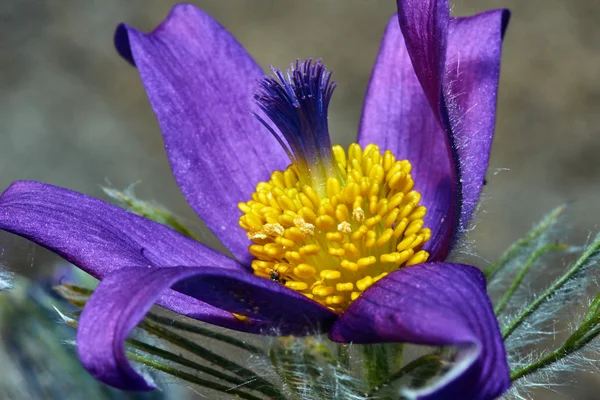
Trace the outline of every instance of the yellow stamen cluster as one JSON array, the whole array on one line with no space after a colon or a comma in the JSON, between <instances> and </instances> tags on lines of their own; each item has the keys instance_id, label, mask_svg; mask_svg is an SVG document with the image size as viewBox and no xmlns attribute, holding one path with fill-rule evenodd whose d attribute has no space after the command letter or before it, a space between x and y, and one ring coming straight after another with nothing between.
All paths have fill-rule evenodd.
<instances>
[{"instance_id":1,"label":"yellow stamen cluster","mask_svg":"<svg viewBox=\"0 0 600 400\"><path fill-rule=\"evenodd\" d=\"M339 177L329 177L324 184L316 187L304 183L293 164L284 171L275 171L268 182L259 182L250 201L238 204L242 214L239 223L253 243L248 250L256 257L251 266L256 275L277 281L340 313L367 288L389 273L401 267L421 263L427 260L429 254L421 248L431 235L430 230L423 227L426 208L418 205L422 196L413 189L414 183L410 174L412 165L406 160L398 161L390 151L381 152L377 145L367 145L364 150L357 144L351 144L347 154L341 146L334 146L332 150L339 169Z\"/></svg>"}]
</instances>

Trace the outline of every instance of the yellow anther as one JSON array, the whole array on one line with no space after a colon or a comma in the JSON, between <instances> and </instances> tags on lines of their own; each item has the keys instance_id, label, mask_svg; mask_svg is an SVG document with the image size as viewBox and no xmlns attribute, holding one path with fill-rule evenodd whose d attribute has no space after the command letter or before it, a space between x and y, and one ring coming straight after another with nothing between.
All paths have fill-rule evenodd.
<instances>
[{"instance_id":1,"label":"yellow anther","mask_svg":"<svg viewBox=\"0 0 600 400\"><path fill-rule=\"evenodd\" d=\"M418 264L422 263L427 260L428 256L429 258L429 253L423 250L421 250L415 254L409 259L406 262L406 266Z\"/></svg>"},{"instance_id":2,"label":"yellow anther","mask_svg":"<svg viewBox=\"0 0 600 400\"><path fill-rule=\"evenodd\" d=\"M329 248L328 250L329 254L334 255L332 256L337 256L341 257L345 255L345 250L342 248Z\"/></svg>"},{"instance_id":3,"label":"yellow anther","mask_svg":"<svg viewBox=\"0 0 600 400\"><path fill-rule=\"evenodd\" d=\"M389 209L388 206L388 200L386 199L380 199L378 203L377 204L377 214L382 217L384 217L387 213Z\"/></svg>"},{"instance_id":4,"label":"yellow anther","mask_svg":"<svg viewBox=\"0 0 600 400\"><path fill-rule=\"evenodd\" d=\"M409 222L407 218L402 218L397 224L394 230L394 235L397 239L398 238L405 235L404 234L405 230Z\"/></svg>"},{"instance_id":5,"label":"yellow anther","mask_svg":"<svg viewBox=\"0 0 600 400\"><path fill-rule=\"evenodd\" d=\"M256 257L261 258L268 256L266 255L268 254L264 251L264 247L263 246L254 244L255 245L250 245L248 249L250 253Z\"/></svg>"},{"instance_id":6,"label":"yellow anther","mask_svg":"<svg viewBox=\"0 0 600 400\"><path fill-rule=\"evenodd\" d=\"M400 211L398 208L394 208L388 213L383 222L385 228L391 228L396 221Z\"/></svg>"},{"instance_id":7,"label":"yellow anther","mask_svg":"<svg viewBox=\"0 0 600 400\"><path fill-rule=\"evenodd\" d=\"M327 296L325 300L326 304L329 305L339 305L345 302L345 300L346 300L344 296L336 295L332 295L334 296Z\"/></svg>"},{"instance_id":8,"label":"yellow anther","mask_svg":"<svg viewBox=\"0 0 600 400\"><path fill-rule=\"evenodd\" d=\"M426 213L426 207L422 206L419 206L414 209L408 217L409 221L419 220L425 217Z\"/></svg>"},{"instance_id":9,"label":"yellow anther","mask_svg":"<svg viewBox=\"0 0 600 400\"><path fill-rule=\"evenodd\" d=\"M355 242L359 241L367 232L368 231L368 227L364 225L362 225L354 232L353 232L351 236L351 240Z\"/></svg>"},{"instance_id":10,"label":"yellow anther","mask_svg":"<svg viewBox=\"0 0 600 400\"><path fill-rule=\"evenodd\" d=\"M246 214L242 216L240 220L247 226L251 228L251 229L255 231L259 231L262 227L263 226L263 222L259 216L253 213L249 213L251 214Z\"/></svg>"},{"instance_id":11,"label":"yellow anther","mask_svg":"<svg viewBox=\"0 0 600 400\"><path fill-rule=\"evenodd\" d=\"M378 224L382 221L382 216L377 214L377 215L374 216L367 219L366 220L364 224L368 227L370 228Z\"/></svg>"},{"instance_id":12,"label":"yellow anther","mask_svg":"<svg viewBox=\"0 0 600 400\"><path fill-rule=\"evenodd\" d=\"M326 286L321 285L314 287L312 290L312 294L323 297L328 296L334 293L335 292L335 288L330 286Z\"/></svg>"},{"instance_id":13,"label":"yellow anther","mask_svg":"<svg viewBox=\"0 0 600 400\"><path fill-rule=\"evenodd\" d=\"M347 204L338 204L336 208L335 214L337 219L340 223L348 220L349 218L349 211L346 205Z\"/></svg>"},{"instance_id":14,"label":"yellow anther","mask_svg":"<svg viewBox=\"0 0 600 400\"><path fill-rule=\"evenodd\" d=\"M275 239L275 243L279 244L285 248L289 248L294 247L296 243L294 241L280 236Z\"/></svg>"},{"instance_id":15,"label":"yellow anther","mask_svg":"<svg viewBox=\"0 0 600 400\"><path fill-rule=\"evenodd\" d=\"M381 247L382 246L388 243L393 235L393 231L394 232L391 228L387 229L386 229L377 240L377 245Z\"/></svg>"},{"instance_id":16,"label":"yellow anther","mask_svg":"<svg viewBox=\"0 0 600 400\"><path fill-rule=\"evenodd\" d=\"M285 263L278 263L274 265L272 269L277 272L280 273L286 273L293 267L289 264Z\"/></svg>"},{"instance_id":17,"label":"yellow anther","mask_svg":"<svg viewBox=\"0 0 600 400\"><path fill-rule=\"evenodd\" d=\"M366 239L364 243L364 244L366 248L370 248L374 246L376 243L376 232L372 230L368 230L366 234Z\"/></svg>"},{"instance_id":18,"label":"yellow anther","mask_svg":"<svg viewBox=\"0 0 600 400\"><path fill-rule=\"evenodd\" d=\"M341 185L338 179L336 178L329 178L326 183L326 192L328 197L331 198L341 192Z\"/></svg>"},{"instance_id":19,"label":"yellow anther","mask_svg":"<svg viewBox=\"0 0 600 400\"><path fill-rule=\"evenodd\" d=\"M336 284L336 290L340 292L351 291L354 289L354 284L351 282L347 282L345 283L340 283Z\"/></svg>"},{"instance_id":20,"label":"yellow anther","mask_svg":"<svg viewBox=\"0 0 600 400\"><path fill-rule=\"evenodd\" d=\"M337 162L345 169L347 164L346 153L342 146L337 145L332 146L332 151Z\"/></svg>"},{"instance_id":21,"label":"yellow anther","mask_svg":"<svg viewBox=\"0 0 600 400\"><path fill-rule=\"evenodd\" d=\"M305 184L302 188L302 192L309 198L316 210L320 206L320 202L321 202L320 198L316 192L313 188Z\"/></svg>"},{"instance_id":22,"label":"yellow anther","mask_svg":"<svg viewBox=\"0 0 600 400\"><path fill-rule=\"evenodd\" d=\"M359 290L364 291L374 283L373 279L371 276L367 276L362 279L357 281L356 284L356 286Z\"/></svg>"},{"instance_id":23,"label":"yellow anther","mask_svg":"<svg viewBox=\"0 0 600 400\"><path fill-rule=\"evenodd\" d=\"M296 263L300 262L304 260L303 256L298 252L292 251L287 251L285 254L285 258L287 258L290 262L294 262Z\"/></svg>"},{"instance_id":24,"label":"yellow anther","mask_svg":"<svg viewBox=\"0 0 600 400\"><path fill-rule=\"evenodd\" d=\"M398 193L397 193L390 198L388 202L388 207L391 209L398 207L402 202L404 198L404 193L400 192Z\"/></svg>"},{"instance_id":25,"label":"yellow anther","mask_svg":"<svg viewBox=\"0 0 600 400\"><path fill-rule=\"evenodd\" d=\"M323 279L333 280L338 279L341 277L341 272L336 270L322 270L320 273L320 277Z\"/></svg>"},{"instance_id":26,"label":"yellow anther","mask_svg":"<svg viewBox=\"0 0 600 400\"><path fill-rule=\"evenodd\" d=\"M359 268L364 268L377 262L377 258L373 256L367 256L369 257L364 257L357 260L357 264Z\"/></svg>"},{"instance_id":27,"label":"yellow anther","mask_svg":"<svg viewBox=\"0 0 600 400\"><path fill-rule=\"evenodd\" d=\"M269 243L263 246L264 250L264 251L268 256L273 257L278 257L283 255L285 251L283 247L280 245L276 243Z\"/></svg>"},{"instance_id":28,"label":"yellow anther","mask_svg":"<svg viewBox=\"0 0 600 400\"><path fill-rule=\"evenodd\" d=\"M384 171L388 171L394 164L396 160L395 156L388 150L387 149L384 153L383 160L383 165Z\"/></svg>"},{"instance_id":29,"label":"yellow anther","mask_svg":"<svg viewBox=\"0 0 600 400\"><path fill-rule=\"evenodd\" d=\"M358 265L355 263L351 262L347 260L343 260L342 262L341 260L340 266L345 269L351 271L357 271L358 269Z\"/></svg>"},{"instance_id":30,"label":"yellow anther","mask_svg":"<svg viewBox=\"0 0 600 400\"><path fill-rule=\"evenodd\" d=\"M315 224L318 228L325 231L330 229L335 225L335 221L334 220L331 216L327 215L322 215L318 217L317 218Z\"/></svg>"},{"instance_id":31,"label":"yellow anther","mask_svg":"<svg viewBox=\"0 0 600 400\"><path fill-rule=\"evenodd\" d=\"M305 279L312 278L316 275L317 271L313 266L306 264L300 264L293 269L293 273L296 277Z\"/></svg>"},{"instance_id":32,"label":"yellow anther","mask_svg":"<svg viewBox=\"0 0 600 400\"><path fill-rule=\"evenodd\" d=\"M397 269L426 261L430 254L420 248L431 236L431 231L424 227L426 208L420 205L421 195L413 189L414 183L411 173L412 165L406 160L398 161L390 151L382 152L377 145L369 145L363 150L357 143L349 147L347 155L339 145L332 148L333 164L322 166L307 165L307 160L300 160L283 171L275 171L268 182L259 182L249 201L237 204L242 213L238 223L250 240L249 252L255 257L250 266L257 276L278 281L291 289L303 294L336 312L341 312L365 290L371 285ZM307 166L311 176L304 176Z\"/></svg>"},{"instance_id":33,"label":"yellow anther","mask_svg":"<svg viewBox=\"0 0 600 400\"><path fill-rule=\"evenodd\" d=\"M300 247L299 252L302 255L316 255L319 253L320 249L318 245L314 244L311 244Z\"/></svg>"},{"instance_id":34,"label":"yellow anther","mask_svg":"<svg viewBox=\"0 0 600 400\"><path fill-rule=\"evenodd\" d=\"M308 222L312 224L313 223L314 223L317 217L313 210L311 208L305 207L301 207L298 212L299 216L303 218Z\"/></svg>"},{"instance_id":35,"label":"yellow anther","mask_svg":"<svg viewBox=\"0 0 600 400\"><path fill-rule=\"evenodd\" d=\"M424 221L420 219L411 222L406 229L404 233L405 237L407 235L411 235L419 232L421 229L424 223Z\"/></svg>"},{"instance_id":36,"label":"yellow anther","mask_svg":"<svg viewBox=\"0 0 600 400\"><path fill-rule=\"evenodd\" d=\"M308 289L308 285L306 282L298 281L286 281L285 286L291 289L298 291L304 291L304 290Z\"/></svg>"},{"instance_id":37,"label":"yellow anther","mask_svg":"<svg viewBox=\"0 0 600 400\"><path fill-rule=\"evenodd\" d=\"M339 225L338 223L337 230L341 233L345 234L349 234L353 231L352 230L351 224L346 221L342 221Z\"/></svg>"},{"instance_id":38,"label":"yellow anther","mask_svg":"<svg viewBox=\"0 0 600 400\"><path fill-rule=\"evenodd\" d=\"M298 243L302 241L306 238L306 234L303 232L297 227L293 227L286 229L283 236Z\"/></svg>"},{"instance_id":39,"label":"yellow anther","mask_svg":"<svg viewBox=\"0 0 600 400\"><path fill-rule=\"evenodd\" d=\"M289 188L294 188L298 180L295 172L291 169L286 169L284 172L284 182L286 187Z\"/></svg>"},{"instance_id":40,"label":"yellow anther","mask_svg":"<svg viewBox=\"0 0 600 400\"><path fill-rule=\"evenodd\" d=\"M412 244L416 239L418 235L413 234L404 238L396 247L398 251L401 251L410 248Z\"/></svg>"},{"instance_id":41,"label":"yellow anther","mask_svg":"<svg viewBox=\"0 0 600 400\"><path fill-rule=\"evenodd\" d=\"M233 316L239 320L243 322L244 322L248 321L248 317L245 316L240 314L232 313Z\"/></svg>"},{"instance_id":42,"label":"yellow anther","mask_svg":"<svg viewBox=\"0 0 600 400\"><path fill-rule=\"evenodd\" d=\"M346 255L352 258L354 258L358 255L359 251L359 249L352 243L345 243L341 246L346 250Z\"/></svg>"},{"instance_id":43,"label":"yellow anther","mask_svg":"<svg viewBox=\"0 0 600 400\"><path fill-rule=\"evenodd\" d=\"M327 232L326 234L326 238L328 241L341 243L343 240L343 234L340 232Z\"/></svg>"}]
</instances>

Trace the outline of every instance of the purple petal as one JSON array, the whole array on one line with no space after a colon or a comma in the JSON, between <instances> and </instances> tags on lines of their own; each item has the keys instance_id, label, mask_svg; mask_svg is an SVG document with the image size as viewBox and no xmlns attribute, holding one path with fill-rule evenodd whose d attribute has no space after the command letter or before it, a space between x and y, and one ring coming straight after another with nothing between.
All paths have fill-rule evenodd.
<instances>
[{"instance_id":1,"label":"purple petal","mask_svg":"<svg viewBox=\"0 0 600 400\"><path fill-rule=\"evenodd\" d=\"M178 282L177 287L192 297L206 301L229 311L250 316L253 320L241 325L236 329L257 332L262 328L280 334L299 334L328 329L337 316L332 312L301 295L267 279L220 268L200 267L171 267L167 268L131 268L118 270L104 278L83 310L78 329L78 350L82 363L91 374L101 381L119 388L129 390L148 390L153 388L130 365L125 354L123 342L134 327L140 322L156 300L161 292Z\"/></svg>"},{"instance_id":2,"label":"purple petal","mask_svg":"<svg viewBox=\"0 0 600 400\"><path fill-rule=\"evenodd\" d=\"M398 18L402 32L406 42L406 46L416 74L433 109L437 112L440 105L442 81L443 77L446 46L448 38L448 27L450 14L448 0L397 0L398 12Z\"/></svg>"},{"instance_id":3,"label":"purple petal","mask_svg":"<svg viewBox=\"0 0 600 400\"><path fill-rule=\"evenodd\" d=\"M99 279L118 269L129 267L209 265L248 274L245 268L233 260L160 224L125 211L112 205L85 195L43 183L22 181L15 183L0 196L0 229L22 236L49 249ZM223 325L229 322L236 325L240 322L230 314L171 290L164 293L158 302L162 306L190 317Z\"/></svg>"},{"instance_id":4,"label":"purple petal","mask_svg":"<svg viewBox=\"0 0 600 400\"><path fill-rule=\"evenodd\" d=\"M477 268L465 265L445 263L432 263L407 267L393 273L376 283L350 305L334 325L329 334L333 341L362 343L393 342L407 342L435 346L457 346L457 365L432 387L413 392L413 396L420 399L493 399L501 395L510 385L509 370L501 334L486 289L484 276Z\"/></svg>"},{"instance_id":5,"label":"purple petal","mask_svg":"<svg viewBox=\"0 0 600 400\"><path fill-rule=\"evenodd\" d=\"M161 128L173 173L189 203L212 231L240 261L247 262L252 258L247 250L248 240L238 225L238 219L241 214L236 204L249 200L257 182L267 180L275 169L284 169L289 163L284 151L270 134L250 113L252 94L257 88L258 79L264 75L260 68L239 43L217 22L202 11L190 5L178 5L173 8L167 19L151 33L146 34L126 25L120 25L115 34L115 45L123 57L136 65Z\"/></svg>"},{"instance_id":6,"label":"purple petal","mask_svg":"<svg viewBox=\"0 0 600 400\"><path fill-rule=\"evenodd\" d=\"M442 112L446 114L449 122L453 145L453 158L458 164L462 194L462 207L460 221L461 230L466 228L479 198L486 174L494 131L499 77L502 40L510 15L509 10L493 10L472 17L451 19L449 28L448 45L446 52L446 63L443 86L444 94L444 108Z\"/></svg>"},{"instance_id":7,"label":"purple petal","mask_svg":"<svg viewBox=\"0 0 600 400\"><path fill-rule=\"evenodd\" d=\"M468 225L480 194L488 164L494 126L502 37L510 16L506 10L491 11L471 18L451 19L447 0L397 0L401 34L389 25L377 62L367 96L360 136L361 143L384 143L392 150L414 163L417 188L424 191L424 202L431 214L426 222L432 230L433 239L427 246L434 260L442 259ZM415 95L419 91L409 65L409 58L423 94ZM441 139L438 126L444 127L445 139ZM441 175L451 182L438 181ZM442 144L448 147L447 154L441 149ZM425 183L420 183L419 179L430 179Z\"/></svg>"},{"instance_id":8,"label":"purple petal","mask_svg":"<svg viewBox=\"0 0 600 400\"><path fill-rule=\"evenodd\" d=\"M370 143L375 143L383 149L392 151L398 159L408 159L413 165L413 175L416 190L422 195L422 203L427 209L425 224L432 231L432 237L427 246L432 261L444 259L448 251L453 226L451 208L453 201L452 183L453 179L444 132L435 114L431 108L415 73L395 15L388 24L372 74L365 101L359 134L359 143L364 146Z\"/></svg>"}]
</instances>

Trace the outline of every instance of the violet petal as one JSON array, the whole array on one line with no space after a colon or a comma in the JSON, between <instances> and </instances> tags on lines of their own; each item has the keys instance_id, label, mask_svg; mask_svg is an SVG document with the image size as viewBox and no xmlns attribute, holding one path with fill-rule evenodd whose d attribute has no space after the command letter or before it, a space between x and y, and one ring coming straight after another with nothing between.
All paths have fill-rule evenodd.
<instances>
[{"instance_id":1,"label":"violet petal","mask_svg":"<svg viewBox=\"0 0 600 400\"><path fill-rule=\"evenodd\" d=\"M399 159L408 159L413 165L412 175L415 182L415 188L422 196L421 204L427 208L425 224L432 232L431 238L425 248L430 254L430 260L443 260L448 252L453 226L451 222L451 208L453 201L452 183L453 179L444 132L436 115L432 110L415 73L396 16L393 16L388 24L372 74L365 100L358 141L363 146L373 143L378 145L382 150L390 150Z\"/></svg>"},{"instance_id":2,"label":"violet petal","mask_svg":"<svg viewBox=\"0 0 600 400\"><path fill-rule=\"evenodd\" d=\"M94 198L69 190L38 182L23 181L12 184L0 197L0 229L22 236L54 252L99 279L120 268L189 265L208 265L232 270L242 274L249 274L246 268L233 260L167 227ZM168 289L159 300L158 304L184 315L205 321L225 325L228 321L235 326L240 323L231 314Z\"/></svg>"},{"instance_id":3,"label":"violet petal","mask_svg":"<svg viewBox=\"0 0 600 400\"><path fill-rule=\"evenodd\" d=\"M483 274L476 267L447 263L427 263L403 268L381 279L350 305L334 325L329 335L333 341L358 343L403 342L435 346L455 346L458 352L456 365L434 385L421 390L410 392L411 398L426 399L474 399L481 400L494 399L502 394L510 385L509 369L501 334L487 293Z\"/></svg>"},{"instance_id":4,"label":"violet petal","mask_svg":"<svg viewBox=\"0 0 600 400\"><path fill-rule=\"evenodd\" d=\"M495 124L501 53L503 35L508 23L510 15L509 10L494 10L466 18L454 18L450 20L445 72L443 76L444 106L451 129L453 157L458 164L462 195L462 205L460 221L460 229L466 229L479 199L488 166Z\"/></svg>"},{"instance_id":5,"label":"violet petal","mask_svg":"<svg viewBox=\"0 0 600 400\"><path fill-rule=\"evenodd\" d=\"M301 334L328 329L338 315L299 294L277 283L252 275L221 268L201 267L170 267L166 268L129 268L116 271L104 278L85 306L79 324L77 341L80 358L84 366L98 380L119 388L129 390L148 390L153 388L130 365L125 354L123 343L130 332L142 319L164 290L175 284L177 290L183 291L191 297L203 300L229 311L248 316L255 319L240 323L238 330L256 332L261 328L267 333L286 334Z\"/></svg>"},{"instance_id":6,"label":"violet petal","mask_svg":"<svg viewBox=\"0 0 600 400\"><path fill-rule=\"evenodd\" d=\"M451 157L451 168L455 170L454 197L451 219L453 226L453 244L467 227L480 195L487 169L494 127L502 38L510 16L507 10L497 10L466 18L450 18L448 0L397 0L399 21L416 74L432 107L446 131L446 141Z\"/></svg>"},{"instance_id":7,"label":"violet petal","mask_svg":"<svg viewBox=\"0 0 600 400\"><path fill-rule=\"evenodd\" d=\"M177 5L163 22L151 33L146 34L126 25L120 25L115 34L116 47L124 58L135 62L162 131L172 171L188 202L222 243L242 262L249 262L252 258L247 250L248 240L237 222L241 214L236 204L249 200L257 182L267 180L273 171L285 169L289 161L284 151L270 134L250 113L253 92L257 89L258 79L264 75L261 69L234 37L209 15L191 5Z\"/></svg>"}]
</instances>

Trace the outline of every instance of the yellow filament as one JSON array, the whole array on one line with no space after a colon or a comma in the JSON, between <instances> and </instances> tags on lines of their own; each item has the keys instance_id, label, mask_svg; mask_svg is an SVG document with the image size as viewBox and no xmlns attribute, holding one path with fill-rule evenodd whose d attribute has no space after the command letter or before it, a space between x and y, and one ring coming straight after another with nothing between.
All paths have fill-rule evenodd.
<instances>
[{"instance_id":1,"label":"yellow filament","mask_svg":"<svg viewBox=\"0 0 600 400\"><path fill-rule=\"evenodd\" d=\"M397 161L390 151L382 153L376 145L368 145L363 149L357 144L351 144L347 154L341 146L334 146L332 150L340 174L323 182L312 183L315 187L304 184L307 180L299 178L296 166L291 165L284 171L275 171L268 182L258 183L250 201L238 205L243 214L239 221L240 227L247 231L247 237L253 242L248 249L255 259L251 264L255 274L264 278L276 280L293 290L297 291L337 312L341 312L365 290L391 272L403 267L425 262L430 255L421 248L430 239L431 231L424 227L425 207L419 205L421 195L413 190L414 182L411 176L411 164L406 160Z\"/></svg>"}]
</instances>

